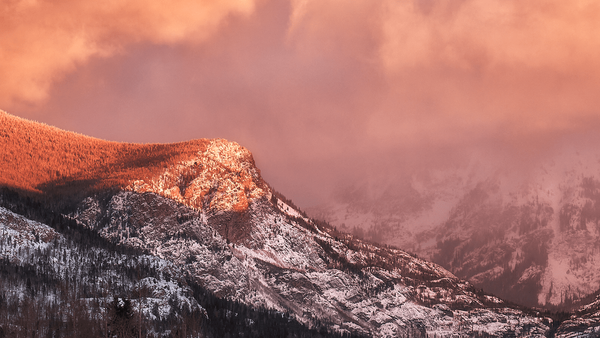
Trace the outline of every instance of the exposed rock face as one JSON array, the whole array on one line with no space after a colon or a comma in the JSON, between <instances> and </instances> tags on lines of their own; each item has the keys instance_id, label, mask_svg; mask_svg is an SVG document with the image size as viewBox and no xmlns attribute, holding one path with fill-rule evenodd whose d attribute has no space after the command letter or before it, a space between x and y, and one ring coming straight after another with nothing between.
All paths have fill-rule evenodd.
<instances>
[{"instance_id":1,"label":"exposed rock face","mask_svg":"<svg viewBox=\"0 0 600 338\"><path fill-rule=\"evenodd\" d=\"M246 149L234 142L230 142L222 139L216 139L210 141L205 150L200 150L196 156L172 165L157 177L146 180L133 180L127 189L140 193L147 192L153 192L193 208L199 210L207 203L209 208L225 211L234 211L239 212L247 210L251 201L270 194L267 185L263 182L259 171L255 166L252 154Z\"/></svg>"}]
</instances>

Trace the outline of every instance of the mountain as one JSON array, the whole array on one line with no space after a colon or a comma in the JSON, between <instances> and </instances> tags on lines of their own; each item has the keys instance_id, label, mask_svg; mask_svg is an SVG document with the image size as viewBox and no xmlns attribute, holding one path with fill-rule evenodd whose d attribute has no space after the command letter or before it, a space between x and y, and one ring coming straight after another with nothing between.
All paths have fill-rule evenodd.
<instances>
[{"instance_id":1,"label":"mountain","mask_svg":"<svg viewBox=\"0 0 600 338\"><path fill-rule=\"evenodd\" d=\"M590 296L589 296L584 305L580 306L574 313L574 314L564 320L557 331L556 336L559 337L575 337L579 336L586 337L596 337L600 336L600 300L599 293L597 292Z\"/></svg>"},{"instance_id":2,"label":"mountain","mask_svg":"<svg viewBox=\"0 0 600 338\"><path fill-rule=\"evenodd\" d=\"M0 144L2 153L0 211L2 273L0 319L1 332L27 334L36 324L40 331L60 336L77 329L87 335L148 333L160 336L186 336L193 333L210 337L233 336L277 336L302 337L315 336L432 337L468 336L473 337L548 336L560 329L561 316L516 306L473 286L440 266L393 247L360 240L325 223L312 220L264 182L249 150L223 139L193 141L166 145L121 144L90 138L0 113Z\"/></svg>"},{"instance_id":3,"label":"mountain","mask_svg":"<svg viewBox=\"0 0 600 338\"><path fill-rule=\"evenodd\" d=\"M378 185L374 183L353 186L340 191L332 203L309 211L311 215L326 220L333 225L375 241L404 248L445 267L461 278L468 280L475 285L506 299L530 306L539 306L551 309L574 309L585 297L600 289L600 268L596 263L600 258L600 154L593 149L583 150L573 145L565 145L529 166L510 170L491 170L482 165L473 164L448 170L412 176L401 183Z\"/></svg>"},{"instance_id":4,"label":"mountain","mask_svg":"<svg viewBox=\"0 0 600 338\"><path fill-rule=\"evenodd\" d=\"M111 142L76 134L16 117L0 111L0 143L4 150L0 155L3 165L0 172L0 184L9 188L60 198L78 197L98 191L112 188L124 189L135 181L157 177L157 173L164 173L164 168L174 163L182 163L194 159L205 165L211 163L207 156L220 156L207 150L210 140L200 140L171 144L135 144ZM169 182L177 185L169 192L163 189L164 193L192 205L194 202L185 197L186 184L200 167L186 164L188 172L179 174L180 182ZM205 183L220 179L217 175L224 173L217 167L203 171ZM206 186L196 187L188 192L189 196L203 195L211 187ZM232 180L238 183L249 178L237 177ZM243 208L244 200L229 201L238 204ZM217 158L223 162L229 160ZM205 189L200 192L195 189ZM240 195L234 198L244 198Z\"/></svg>"}]
</instances>

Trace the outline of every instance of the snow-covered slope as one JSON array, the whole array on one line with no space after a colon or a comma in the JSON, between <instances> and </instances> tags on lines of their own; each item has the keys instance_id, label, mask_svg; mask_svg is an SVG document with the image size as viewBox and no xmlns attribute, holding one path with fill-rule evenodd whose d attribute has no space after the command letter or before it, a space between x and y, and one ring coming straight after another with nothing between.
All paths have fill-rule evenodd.
<instances>
[{"instance_id":1,"label":"snow-covered slope","mask_svg":"<svg viewBox=\"0 0 600 338\"><path fill-rule=\"evenodd\" d=\"M510 331L534 336L541 335L548 330L549 319L532 317L514 309L499 299L484 294L439 266L414 257L400 250L375 245L318 225L270 193L265 183L255 174L257 170L236 144L228 144L220 139L213 149L219 156L203 156L192 162L172 165L148 182L135 181L130 189L90 196L80 202L69 216L82 226L119 245L138 249L180 266L184 273L218 295L256 307L265 307L291 313L300 321L310 326L323 323L341 332L357 331L376 336L412 335L416 332L445 336L455 333L469 335L480 332L498 336ZM205 168L220 168L217 177L207 176ZM237 204L235 197L242 194L246 202ZM179 188L182 181L186 182L186 189Z\"/></svg>"},{"instance_id":2,"label":"snow-covered slope","mask_svg":"<svg viewBox=\"0 0 600 338\"><path fill-rule=\"evenodd\" d=\"M254 201L244 213L226 212L217 209L195 210L153 193L141 194L123 191L103 199L91 197L85 200L72 216L82 225L119 244L138 248L181 267L184 272L215 293L256 307L267 307L294 314L300 321L313 326L317 321L329 323L335 329L349 331L357 330L377 336L389 337L409 334L416 330L444 336L454 333L470 334L478 331L496 335L512 330L518 332L541 336L547 329L548 319L531 317L509 307L502 300L480 293L468 283L459 280L443 268L411 256L402 251L369 244L341 234L337 237L301 218L294 217L276 208L266 198ZM245 227L244 236L229 236L240 232L239 227Z\"/></svg>"},{"instance_id":3,"label":"snow-covered slope","mask_svg":"<svg viewBox=\"0 0 600 338\"><path fill-rule=\"evenodd\" d=\"M142 312L144 317L157 322L171 318L180 318L182 313L206 312L192 296L192 290L182 282L184 277L181 270L171 262L153 255L135 255L119 253L107 250L95 245L82 245L63 235L47 225L33 221L0 207L0 260L3 272L14 270L16 275L7 276L1 273L0 294L3 305L34 304L41 309L51 308L59 303L61 312L66 317L77 316L80 309L73 305L85 304L91 317L101 321L105 317L113 297L131 297L133 307ZM9 318L5 318L1 315L0 327L7 336L20 336L26 334L25 328L16 326L12 328L2 327L2 323L11 322L17 325L24 314L20 311L9 311ZM51 335L53 331L48 327L38 327L35 331L39 337L44 333ZM153 331L161 335L169 332ZM48 314L36 313L42 317Z\"/></svg>"}]
</instances>

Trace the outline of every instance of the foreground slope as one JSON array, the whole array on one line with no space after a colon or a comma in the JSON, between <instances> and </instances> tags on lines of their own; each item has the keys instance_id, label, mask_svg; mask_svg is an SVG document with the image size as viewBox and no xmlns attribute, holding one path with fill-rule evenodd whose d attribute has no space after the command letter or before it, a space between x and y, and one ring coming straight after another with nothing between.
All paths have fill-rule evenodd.
<instances>
[{"instance_id":1,"label":"foreground slope","mask_svg":"<svg viewBox=\"0 0 600 338\"><path fill-rule=\"evenodd\" d=\"M146 255L112 246L93 233L74 226L74 222L66 217L53 218L53 228L19 215L0 207L0 333L0 337L137 337L139 332L143 337L254 337L258 338L290 336L299 337L342 337L321 327L317 330L309 329L281 312L265 309L255 309L236 302L221 299L187 278L182 269L171 262L151 255ZM37 207L30 217L38 217L44 212L42 206L21 201L13 195L2 193L2 203L24 211L33 205ZM134 315L123 316L127 300Z\"/></svg>"},{"instance_id":2,"label":"foreground slope","mask_svg":"<svg viewBox=\"0 0 600 338\"><path fill-rule=\"evenodd\" d=\"M141 252L178 267L180 278L189 280L221 297L257 308L269 308L288 313L309 327L325 327L341 332L357 332L377 337L418 336L506 336L545 336L554 324L551 319L525 313L497 298L486 294L437 265L414 257L403 251L364 242L312 221L276 196L262 179L249 152L237 144L223 140L202 140L170 145L141 145L112 143L77 135L3 114L0 135L11 156L4 155L2 184L9 192L20 191L19 201L31 197L56 216L71 220L80 231L87 231L120 248ZM3 203L10 207L11 203L6 197ZM23 167L20 175L14 167ZM28 202L11 202L23 206Z\"/></svg>"}]
</instances>

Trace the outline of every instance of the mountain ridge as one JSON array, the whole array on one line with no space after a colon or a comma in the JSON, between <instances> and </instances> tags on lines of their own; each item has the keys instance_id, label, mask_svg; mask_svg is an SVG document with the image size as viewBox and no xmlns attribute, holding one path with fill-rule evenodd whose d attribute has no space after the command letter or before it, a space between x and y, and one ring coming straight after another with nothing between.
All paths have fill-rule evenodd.
<instances>
[{"instance_id":1,"label":"mountain ridge","mask_svg":"<svg viewBox=\"0 0 600 338\"><path fill-rule=\"evenodd\" d=\"M4 164L0 170L0 184L34 194L76 194L79 189L89 190L87 193L109 188L114 188L144 192L152 191L175 199L191 207L198 208L202 206L202 198L215 188L217 195L213 202L225 209L243 210L248 207L248 200L269 194L269 190L256 167L251 152L235 143L220 139L201 139L169 144L141 144L112 142L81 135L17 117L0 110L0 122L3 127L0 131L0 146L4 149L0 161ZM199 196L201 200L186 198L186 189L188 197Z\"/></svg>"},{"instance_id":2,"label":"mountain ridge","mask_svg":"<svg viewBox=\"0 0 600 338\"><path fill-rule=\"evenodd\" d=\"M56 219L69 223L70 231L91 233L114 246L143 253L167 262L178 269L181 283L192 283L226 299L255 308L267 308L286 313L308 327L323 327L344 334L358 333L378 337L405 336L417 337L454 335L499 337L507 335L545 336L560 324L546 315L517 307L474 287L436 264L420 259L401 250L361 241L332 227L315 222L276 196L262 179L249 151L237 144L221 140L201 140L173 145L119 145L87 140L60 158L67 158L60 169L70 164L85 163L58 180L52 174L52 154L60 154L61 148L43 153L48 146L36 144L42 140L60 140L55 129L45 133L36 132L37 124L21 121L4 114L2 122L13 121L29 130L15 132L2 123L3 143L27 151L11 163L26 163L22 174L42 176L22 181L3 177L1 183L8 191L0 201L4 207L16 206L25 214L45 211L40 219L49 224L56 223ZM77 154L88 143L106 159L86 149L81 161ZM28 199L30 195L38 198L39 207L34 207ZM108 170L116 163L115 172Z\"/></svg>"}]
</instances>

